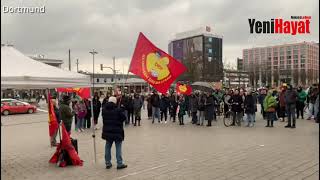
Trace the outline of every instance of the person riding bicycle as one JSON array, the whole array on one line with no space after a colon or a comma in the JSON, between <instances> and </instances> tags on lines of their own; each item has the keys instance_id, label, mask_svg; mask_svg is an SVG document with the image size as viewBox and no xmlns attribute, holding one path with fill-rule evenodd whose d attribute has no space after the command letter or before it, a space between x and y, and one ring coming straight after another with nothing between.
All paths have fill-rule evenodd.
<instances>
[{"instance_id":1,"label":"person riding bicycle","mask_svg":"<svg viewBox=\"0 0 320 180\"><path fill-rule=\"evenodd\" d=\"M234 92L234 94L230 99L228 102L231 104L231 110L233 113L233 122L231 126L234 126L236 122L238 126L241 126L241 121L243 114L243 108L242 103L243 105L243 99L241 95L240 97L239 91L237 88Z\"/></svg>"},{"instance_id":2,"label":"person riding bicycle","mask_svg":"<svg viewBox=\"0 0 320 180\"><path fill-rule=\"evenodd\" d=\"M226 118L226 114L229 110L229 106L231 106L231 103L230 105L229 101L231 98L233 94L233 90L231 89L224 95L223 99L224 103L224 115Z\"/></svg>"}]
</instances>

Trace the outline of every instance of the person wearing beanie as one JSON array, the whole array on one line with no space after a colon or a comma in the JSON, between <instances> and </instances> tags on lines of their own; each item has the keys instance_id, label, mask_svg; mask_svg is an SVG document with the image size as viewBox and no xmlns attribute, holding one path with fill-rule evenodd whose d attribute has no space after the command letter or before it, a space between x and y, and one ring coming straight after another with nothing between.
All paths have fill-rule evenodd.
<instances>
[{"instance_id":1,"label":"person wearing beanie","mask_svg":"<svg viewBox=\"0 0 320 180\"><path fill-rule=\"evenodd\" d=\"M117 169L122 169L127 167L128 166L123 163L122 154L122 143L124 139L124 130L123 126L124 122L126 119L126 117L121 109L117 107L117 101L116 97L113 96L109 97L108 101L105 105L102 110L103 125L102 134L102 139L106 140L105 149L105 160L106 168L109 169L112 167L111 158L111 148L114 141L116 148Z\"/></svg>"}]
</instances>

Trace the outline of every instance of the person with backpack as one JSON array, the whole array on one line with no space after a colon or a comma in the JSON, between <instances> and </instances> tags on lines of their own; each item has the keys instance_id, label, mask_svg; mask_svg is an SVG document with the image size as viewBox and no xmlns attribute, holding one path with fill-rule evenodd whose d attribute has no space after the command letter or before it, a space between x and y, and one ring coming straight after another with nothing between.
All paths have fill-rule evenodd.
<instances>
[{"instance_id":1,"label":"person with backpack","mask_svg":"<svg viewBox=\"0 0 320 180\"><path fill-rule=\"evenodd\" d=\"M288 88L285 94L286 111L288 118L288 124L284 127L287 128L295 128L296 126L296 116L295 118L296 113L295 112L297 99L298 97L298 93L293 89L292 85L288 85Z\"/></svg>"}]
</instances>

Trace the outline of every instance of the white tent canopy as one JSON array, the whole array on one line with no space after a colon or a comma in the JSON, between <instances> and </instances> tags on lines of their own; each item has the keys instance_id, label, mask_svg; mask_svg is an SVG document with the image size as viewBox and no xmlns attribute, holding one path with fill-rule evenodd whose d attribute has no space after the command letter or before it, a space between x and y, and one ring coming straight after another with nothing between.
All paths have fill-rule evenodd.
<instances>
[{"instance_id":1,"label":"white tent canopy","mask_svg":"<svg viewBox=\"0 0 320 180\"><path fill-rule=\"evenodd\" d=\"M90 87L91 85L90 76L74 72L68 71L45 64L32 59L26 56L17 50L13 47L9 46L5 46L1 45L1 89L16 88L16 89L21 88L25 89L30 88L46 88L69 87Z\"/></svg>"}]
</instances>

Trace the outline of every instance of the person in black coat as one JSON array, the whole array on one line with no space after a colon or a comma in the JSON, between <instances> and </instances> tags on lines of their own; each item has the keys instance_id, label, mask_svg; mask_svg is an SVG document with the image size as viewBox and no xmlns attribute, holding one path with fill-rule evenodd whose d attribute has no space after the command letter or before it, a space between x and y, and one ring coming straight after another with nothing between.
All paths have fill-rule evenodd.
<instances>
[{"instance_id":1,"label":"person in black coat","mask_svg":"<svg viewBox=\"0 0 320 180\"><path fill-rule=\"evenodd\" d=\"M101 103L99 99L100 99L98 95L95 95L93 101L93 110L94 124L96 125L98 124L98 120L101 108Z\"/></svg>"},{"instance_id":2,"label":"person in black coat","mask_svg":"<svg viewBox=\"0 0 320 180\"><path fill-rule=\"evenodd\" d=\"M229 102L231 105L231 110L233 113L233 121L232 126L234 126L236 122L238 126L241 126L241 121L243 114L242 115L243 110L242 106L243 102L243 97L239 95L239 90L235 90L234 93L234 95L230 98Z\"/></svg>"},{"instance_id":3,"label":"person in black coat","mask_svg":"<svg viewBox=\"0 0 320 180\"><path fill-rule=\"evenodd\" d=\"M257 100L255 96L253 94L250 88L247 92L247 95L245 96L244 105L244 111L246 115L247 123L246 127L252 127L254 126L255 118L255 114L257 110Z\"/></svg>"},{"instance_id":4,"label":"person in black coat","mask_svg":"<svg viewBox=\"0 0 320 180\"><path fill-rule=\"evenodd\" d=\"M176 99L176 95L177 94L173 93L170 98L169 100L170 102L169 112L170 114L170 121L172 117L173 121L174 122L176 121L176 117L177 113L178 103Z\"/></svg>"},{"instance_id":5,"label":"person in black coat","mask_svg":"<svg viewBox=\"0 0 320 180\"><path fill-rule=\"evenodd\" d=\"M109 96L107 95L103 100L102 105L102 109L104 105L108 102Z\"/></svg>"},{"instance_id":6,"label":"person in black coat","mask_svg":"<svg viewBox=\"0 0 320 180\"><path fill-rule=\"evenodd\" d=\"M112 167L111 158L111 148L114 141L115 143L116 149L117 169L122 169L127 167L128 166L123 163L122 154L122 150L121 146L124 139L124 132L123 123L126 119L126 118L121 109L116 107L117 101L116 97L111 96L108 101L103 108L102 112L103 124L102 135L102 139L106 140L105 151L105 160L106 168L109 169Z\"/></svg>"},{"instance_id":7,"label":"person in black coat","mask_svg":"<svg viewBox=\"0 0 320 180\"><path fill-rule=\"evenodd\" d=\"M160 103L161 119L161 123L163 120L163 116L165 120L165 123L167 123L167 119L168 109L170 105L170 102L168 97L164 94L161 96Z\"/></svg>"},{"instance_id":8,"label":"person in black coat","mask_svg":"<svg viewBox=\"0 0 320 180\"><path fill-rule=\"evenodd\" d=\"M212 93L208 94L210 95L207 94L207 98L205 102L205 119L209 121L208 122L207 126L212 126L212 124L211 123L214 118L215 108L215 103L216 99Z\"/></svg>"},{"instance_id":9,"label":"person in black coat","mask_svg":"<svg viewBox=\"0 0 320 180\"><path fill-rule=\"evenodd\" d=\"M160 97L157 91L154 91L152 95L151 96L152 113L152 122L153 124L156 117L158 119L158 123L160 123Z\"/></svg>"},{"instance_id":10,"label":"person in black coat","mask_svg":"<svg viewBox=\"0 0 320 180\"><path fill-rule=\"evenodd\" d=\"M89 99L84 99L84 102L86 106L87 110L87 112L85 118L84 124L84 128L88 128L88 130L91 126L91 119L92 115L91 112L92 114L91 109L91 101L87 100Z\"/></svg>"},{"instance_id":11,"label":"person in black coat","mask_svg":"<svg viewBox=\"0 0 320 180\"><path fill-rule=\"evenodd\" d=\"M126 107L127 107L128 116L127 114L128 119L128 123L130 123L130 119L131 119L131 123L134 124L134 112L133 101L133 97L130 95L129 95Z\"/></svg>"}]
</instances>

